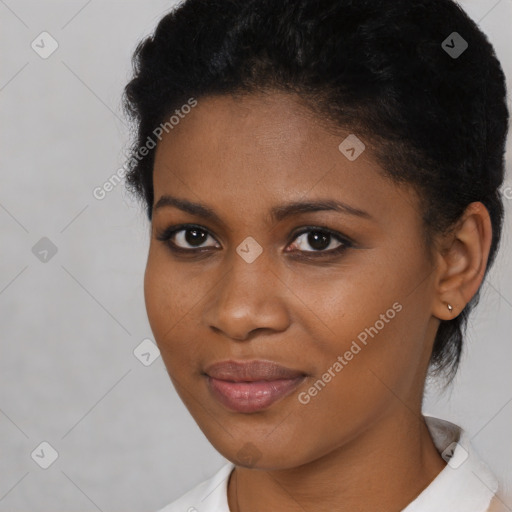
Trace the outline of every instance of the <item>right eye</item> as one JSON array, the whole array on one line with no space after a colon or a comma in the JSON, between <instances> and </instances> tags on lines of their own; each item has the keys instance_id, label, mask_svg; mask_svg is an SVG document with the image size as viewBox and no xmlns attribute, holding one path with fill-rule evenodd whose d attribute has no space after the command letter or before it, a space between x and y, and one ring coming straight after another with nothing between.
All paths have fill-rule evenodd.
<instances>
[{"instance_id":1,"label":"right eye","mask_svg":"<svg viewBox=\"0 0 512 512\"><path fill-rule=\"evenodd\" d=\"M198 252L208 248L219 248L218 241L216 246L203 246L209 237L215 240L206 228L200 226L188 224L176 226L170 226L163 230L157 233L156 238L165 243L172 251L181 252L190 252L188 253Z\"/></svg>"}]
</instances>

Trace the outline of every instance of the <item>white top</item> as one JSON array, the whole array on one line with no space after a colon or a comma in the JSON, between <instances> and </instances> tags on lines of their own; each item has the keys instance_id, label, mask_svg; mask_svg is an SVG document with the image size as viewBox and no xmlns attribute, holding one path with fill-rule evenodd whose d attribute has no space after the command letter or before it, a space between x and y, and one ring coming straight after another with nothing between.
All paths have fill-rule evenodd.
<instances>
[{"instance_id":1,"label":"white top","mask_svg":"<svg viewBox=\"0 0 512 512\"><path fill-rule=\"evenodd\" d=\"M505 510L500 499L493 498L498 489L498 482L487 466L478 456L471 446L467 433L459 427L447 421L425 415L426 423L436 448L447 463L445 467L423 492L401 512L483 512ZM199 484L177 500L156 512L230 512L227 497L227 486L230 475L235 466L231 462L221 468L213 477Z\"/></svg>"}]
</instances>

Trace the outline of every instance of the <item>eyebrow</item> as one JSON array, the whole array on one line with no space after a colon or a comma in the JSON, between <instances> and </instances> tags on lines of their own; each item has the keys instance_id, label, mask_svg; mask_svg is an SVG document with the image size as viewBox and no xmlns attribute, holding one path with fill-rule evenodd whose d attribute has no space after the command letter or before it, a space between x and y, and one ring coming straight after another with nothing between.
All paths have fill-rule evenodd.
<instances>
[{"instance_id":1,"label":"eyebrow","mask_svg":"<svg viewBox=\"0 0 512 512\"><path fill-rule=\"evenodd\" d=\"M274 221L281 221L286 218L303 213L321 211L334 211L345 214L355 216L369 220L374 220L372 216L367 212L349 205L340 201L325 199L327 200L305 201L296 201L273 207L270 211L271 217ZM214 210L204 205L168 195L162 195L153 207L153 212L165 207L175 207L192 215L215 221L221 225L225 225L221 218L216 214Z\"/></svg>"}]
</instances>

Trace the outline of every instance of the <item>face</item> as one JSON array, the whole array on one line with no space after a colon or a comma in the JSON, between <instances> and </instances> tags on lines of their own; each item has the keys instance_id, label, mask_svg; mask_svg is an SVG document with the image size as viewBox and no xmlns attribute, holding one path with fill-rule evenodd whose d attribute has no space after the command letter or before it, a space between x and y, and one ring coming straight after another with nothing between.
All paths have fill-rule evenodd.
<instances>
[{"instance_id":1,"label":"face","mask_svg":"<svg viewBox=\"0 0 512 512\"><path fill-rule=\"evenodd\" d=\"M350 132L329 130L291 95L275 93L234 99L230 96L204 97L157 145L154 167L154 209L151 240L145 276L145 298L149 321L168 373L186 407L215 448L226 458L238 464L265 469L297 467L345 446L369 428L377 428L382 419L402 414L405 406L419 410L426 368L437 324L431 314L432 270L423 240L423 229L417 197L411 189L396 185L381 175L368 140L360 155L351 137L339 148Z\"/></svg>"}]
</instances>

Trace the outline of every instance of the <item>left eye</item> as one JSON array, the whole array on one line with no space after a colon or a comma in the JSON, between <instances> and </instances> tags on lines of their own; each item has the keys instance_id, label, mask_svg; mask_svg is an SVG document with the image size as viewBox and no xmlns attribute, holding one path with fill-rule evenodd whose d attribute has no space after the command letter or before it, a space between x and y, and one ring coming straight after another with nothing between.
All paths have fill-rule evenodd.
<instances>
[{"instance_id":1,"label":"left eye","mask_svg":"<svg viewBox=\"0 0 512 512\"><path fill-rule=\"evenodd\" d=\"M294 245L296 245L299 251L306 252L328 252L337 249L342 246L347 246L348 244L338 237L328 231L317 229L310 229L298 234L294 240ZM308 250L307 248L308 244L314 250Z\"/></svg>"}]
</instances>

